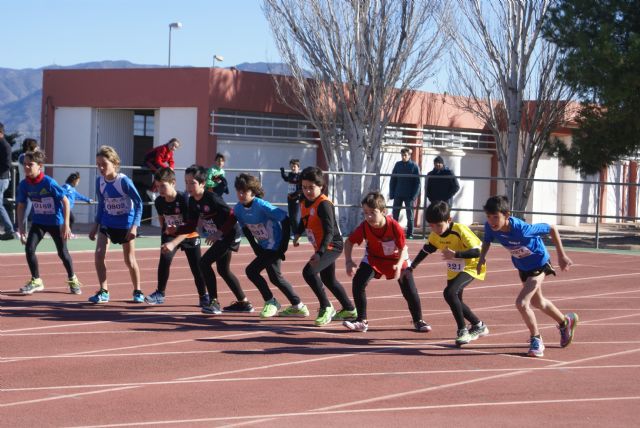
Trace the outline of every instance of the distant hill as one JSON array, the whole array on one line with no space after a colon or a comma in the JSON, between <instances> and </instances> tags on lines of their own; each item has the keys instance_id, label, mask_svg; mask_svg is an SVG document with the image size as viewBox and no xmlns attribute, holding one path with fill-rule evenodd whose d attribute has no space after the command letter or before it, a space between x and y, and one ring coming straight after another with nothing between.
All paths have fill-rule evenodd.
<instances>
[{"instance_id":1,"label":"distant hill","mask_svg":"<svg viewBox=\"0 0 640 428\"><path fill-rule=\"evenodd\" d=\"M20 133L19 141L26 137L40 138L40 118L42 98L42 75L44 69L95 69L118 68L159 68L165 66L159 65L149 65L135 64L128 61L120 61L106 61L83 63L70 66L61 66L53 65L35 69L16 69L0 68L0 120L5 126L7 133ZM277 74L288 74L288 68L285 64L259 62L261 63L246 63L238 64L235 68L244 71Z\"/></svg>"}]
</instances>

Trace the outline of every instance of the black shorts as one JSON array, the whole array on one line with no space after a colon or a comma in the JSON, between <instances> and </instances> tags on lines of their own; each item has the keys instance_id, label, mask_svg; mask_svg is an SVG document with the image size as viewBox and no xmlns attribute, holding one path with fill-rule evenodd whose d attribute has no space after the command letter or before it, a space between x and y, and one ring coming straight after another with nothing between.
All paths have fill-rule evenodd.
<instances>
[{"instance_id":1,"label":"black shorts","mask_svg":"<svg viewBox=\"0 0 640 428\"><path fill-rule=\"evenodd\" d=\"M200 248L201 244L200 237L196 237L192 238L187 238L182 241L178 247L183 251L189 249L193 249ZM175 237L163 234L161 237L161 244L165 244L165 243L173 241Z\"/></svg>"},{"instance_id":2,"label":"black shorts","mask_svg":"<svg viewBox=\"0 0 640 428\"><path fill-rule=\"evenodd\" d=\"M100 232L106 235L112 243L117 244L123 244L127 243L131 241L128 237L129 229L120 229L108 227L101 227Z\"/></svg>"},{"instance_id":3,"label":"black shorts","mask_svg":"<svg viewBox=\"0 0 640 428\"><path fill-rule=\"evenodd\" d=\"M534 270L526 271L518 270L520 279L523 283L526 282L527 278L531 277L535 277L540 275L544 273L546 275L557 275L550 263L546 263L546 264L539 268Z\"/></svg>"}]
</instances>

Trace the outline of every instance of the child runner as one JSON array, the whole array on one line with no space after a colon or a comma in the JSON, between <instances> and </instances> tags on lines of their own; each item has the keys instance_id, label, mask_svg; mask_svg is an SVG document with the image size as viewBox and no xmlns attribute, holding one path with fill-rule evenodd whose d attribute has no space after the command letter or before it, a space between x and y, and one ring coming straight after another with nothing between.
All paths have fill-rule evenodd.
<instances>
[{"instance_id":1,"label":"child runner","mask_svg":"<svg viewBox=\"0 0 640 428\"><path fill-rule=\"evenodd\" d=\"M343 242L340 230L334 214L334 205L322 192L324 181L322 170L316 167L306 167L301 174L301 180L302 188L305 199L301 205L301 219L294 237L293 246L299 246L298 241L301 234L306 231L307 238L313 246L315 251L302 272L304 278L318 298L320 305L318 316L315 321L315 325L320 326L328 324L333 319L342 321L355 319L357 315L354 305L348 297L342 285L338 282L335 272L335 262L341 255L343 248ZM342 309L336 313L325 292L323 284L329 289L342 305Z\"/></svg>"},{"instance_id":2,"label":"child runner","mask_svg":"<svg viewBox=\"0 0 640 428\"><path fill-rule=\"evenodd\" d=\"M422 319L421 304L411 271L403 273L408 267L408 253L405 236L402 227L390 216L386 216L386 201L380 192L369 192L361 202L365 219L350 235L345 243L345 249L346 269L348 276L353 276L353 270L356 266L352 259L352 249L355 244L359 245L366 240L366 247L365 254L357 270L352 282L353 294L357 311L357 319L353 321L344 321L343 325L352 331L366 332L368 328L366 307L367 303L365 289L371 279L384 277L398 280L403 296L407 302L416 331L425 332L431 331L431 326Z\"/></svg>"},{"instance_id":3,"label":"child runner","mask_svg":"<svg viewBox=\"0 0 640 428\"><path fill-rule=\"evenodd\" d=\"M200 240L197 232L193 229L190 233L176 234L176 229L188 223L188 206L189 195L176 191L176 179L175 172L169 167L158 169L154 175L155 187L159 194L154 202L161 228L161 250L157 275L158 286L156 291L145 297L145 302L149 304L163 304L165 300L165 292L170 273L171 263L178 249L182 249L186 255L200 299L201 305L207 299L205 285L199 266L201 257Z\"/></svg>"},{"instance_id":4,"label":"child runner","mask_svg":"<svg viewBox=\"0 0 640 428\"><path fill-rule=\"evenodd\" d=\"M290 227L289 219L284 211L263 200L264 193L260 181L255 177L248 174L240 174L236 178L234 183L238 200L234 212L242 229L257 257L246 268L247 277L254 283L260 292L265 302L260 317L267 318L276 315L281 306L272 294L265 279L259 273L266 269L270 281L285 294L291 305L279 313L279 316L300 317L305 317L309 315L308 308L303 304L291 285L283 277L280 270L281 264L288 246Z\"/></svg>"},{"instance_id":5,"label":"child runner","mask_svg":"<svg viewBox=\"0 0 640 428\"><path fill-rule=\"evenodd\" d=\"M207 244L212 245L201 258L200 266L206 285L210 301L202 306L202 312L210 314L220 314L222 310L218 301L216 276L211 265L215 262L219 274L226 282L237 300L230 305L223 308L224 311L233 312L253 312L253 307L246 297L236 276L231 272L230 267L232 253L238 251L242 233L233 212L220 196L214 192L205 191L206 175L206 170L203 166L191 165L185 172L186 191L190 194L189 203L189 218L202 226Z\"/></svg>"},{"instance_id":6,"label":"child runner","mask_svg":"<svg viewBox=\"0 0 640 428\"><path fill-rule=\"evenodd\" d=\"M484 280L486 272L484 265L479 274L476 270L481 244L480 239L465 225L453 222L450 215L451 209L447 202L439 201L430 205L425 212L425 219L429 224L431 232L426 243L405 272L414 272L418 266L428 255L440 250L447 265L447 284L444 290L444 297L450 308L457 325L457 332L456 345L460 346L488 334L489 329L472 311L462 300L464 288L469 285L474 278ZM465 318L472 324L468 329L465 323Z\"/></svg>"},{"instance_id":7,"label":"child runner","mask_svg":"<svg viewBox=\"0 0 640 428\"><path fill-rule=\"evenodd\" d=\"M20 182L18 190L18 222L20 239L25 246L26 257L32 278L19 290L24 294L30 294L44 289L44 284L39 274L38 260L35 252L38 245L47 232L54 240L59 257L62 261L68 276L67 284L72 294L81 294L81 284L74 272L71 257L67 249L66 241L71 235L69 224L69 203L62 188L58 185L54 179L44 174L42 169L45 162L45 153L39 150L25 153L23 161L25 179ZM27 200L31 200L33 212L32 224L27 237L23 220Z\"/></svg>"},{"instance_id":8,"label":"child runner","mask_svg":"<svg viewBox=\"0 0 640 428\"><path fill-rule=\"evenodd\" d=\"M96 163L101 176L96 178L96 193L98 202L95 219L95 223L89 235L90 240L97 240L95 254L95 262L100 288L88 301L95 303L107 303L109 299L105 259L109 241L122 246L125 263L129 271L133 286L133 303L144 303L144 296L140 288L140 274L135 255L135 241L142 214L142 200L130 178L119 172L120 164L120 158L115 149L109 146L100 146L96 156Z\"/></svg>"},{"instance_id":9,"label":"child runner","mask_svg":"<svg viewBox=\"0 0 640 428\"><path fill-rule=\"evenodd\" d=\"M206 190L214 192L221 196L229 193L227 182L224 169L225 162L225 158L223 154L217 152L215 159L215 164L206 171Z\"/></svg>"},{"instance_id":10,"label":"child runner","mask_svg":"<svg viewBox=\"0 0 640 428\"><path fill-rule=\"evenodd\" d=\"M299 204L303 198L301 186L300 161L297 159L291 159L289 163L290 169L290 173L285 173L285 169L281 166L280 170L282 179L288 183L287 201L289 218L292 224L298 224Z\"/></svg>"},{"instance_id":11,"label":"child runner","mask_svg":"<svg viewBox=\"0 0 640 428\"><path fill-rule=\"evenodd\" d=\"M75 222L75 218L73 213L73 209L75 204L76 198L84 202L93 202L91 199L77 191L76 188L80 181L80 173L77 171L70 174L66 180L66 183L62 187L69 202L70 208L70 228L72 228ZM72 233L70 238L74 239L75 235Z\"/></svg>"},{"instance_id":12,"label":"child runner","mask_svg":"<svg viewBox=\"0 0 640 428\"><path fill-rule=\"evenodd\" d=\"M556 274L550 263L550 256L540 236L550 234L558 255L558 260L561 270L567 271L572 262L565 252L558 232L555 226L542 223L532 225L510 215L509 200L504 196L495 196L488 199L484 207L487 218L485 225L483 242L477 268L478 273L483 267L492 241L497 240L511 253L513 265L518 269L523 287L516 300L516 306L531 334L528 356L535 357L543 357L545 348L538 327L536 317L531 306L538 308L557 322L560 333L560 347L566 347L572 342L579 315L573 312L563 315L553 303L542 295L542 284L546 275Z\"/></svg>"}]
</instances>

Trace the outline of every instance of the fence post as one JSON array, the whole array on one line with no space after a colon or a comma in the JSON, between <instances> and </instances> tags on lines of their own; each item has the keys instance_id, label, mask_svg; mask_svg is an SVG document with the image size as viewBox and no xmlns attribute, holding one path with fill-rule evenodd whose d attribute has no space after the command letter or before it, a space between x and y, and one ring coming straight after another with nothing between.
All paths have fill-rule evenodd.
<instances>
[{"instance_id":1,"label":"fence post","mask_svg":"<svg viewBox=\"0 0 640 428\"><path fill-rule=\"evenodd\" d=\"M600 240L599 231L599 226L601 213L600 210L601 185L599 181L596 186L596 226L595 233L596 231L595 248L599 250L599 238Z\"/></svg>"}]
</instances>

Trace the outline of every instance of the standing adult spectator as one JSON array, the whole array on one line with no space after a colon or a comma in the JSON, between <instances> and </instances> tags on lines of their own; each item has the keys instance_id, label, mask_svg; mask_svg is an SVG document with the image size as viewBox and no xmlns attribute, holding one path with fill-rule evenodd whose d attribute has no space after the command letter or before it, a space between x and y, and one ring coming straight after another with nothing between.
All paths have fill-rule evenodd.
<instances>
[{"instance_id":1,"label":"standing adult spectator","mask_svg":"<svg viewBox=\"0 0 640 428\"><path fill-rule=\"evenodd\" d=\"M406 147L401 150L401 156L402 160L397 162L393 168L390 183L390 192L389 199L393 199L393 206L392 215L394 220L398 220L400 212L403 202L406 210L407 222L407 230L406 234L407 238L412 239L414 223L413 208L414 202L420 191L420 171L418 165L410 159L412 152L410 148ZM410 175L412 176L396 176L396 174Z\"/></svg>"},{"instance_id":2,"label":"standing adult spectator","mask_svg":"<svg viewBox=\"0 0 640 428\"><path fill-rule=\"evenodd\" d=\"M9 187L11 176L11 158L12 152L11 147L4 137L5 133L4 125L0 122L0 221L5 230L0 236L0 240L8 240L15 239L15 233L13 224L4 206L4 193Z\"/></svg>"},{"instance_id":3,"label":"standing adult spectator","mask_svg":"<svg viewBox=\"0 0 640 428\"><path fill-rule=\"evenodd\" d=\"M431 205L432 203L439 201L447 202L451 207L453 196L459 191L460 186L454 173L449 168L445 166L443 158L440 156L436 156L434 160L434 169L427 174L426 195Z\"/></svg>"},{"instance_id":4,"label":"standing adult spectator","mask_svg":"<svg viewBox=\"0 0 640 428\"><path fill-rule=\"evenodd\" d=\"M166 144L153 148L145 154L144 162L145 166L149 168L151 172L151 181L150 188L147 192L147 194L152 201L155 200L155 190L153 186L154 181L153 176L159 169L168 167L173 170L175 166L174 157L174 153L181 145L180 139L172 138Z\"/></svg>"}]
</instances>

